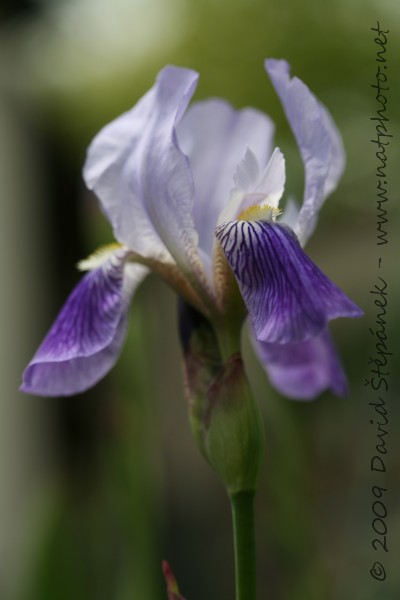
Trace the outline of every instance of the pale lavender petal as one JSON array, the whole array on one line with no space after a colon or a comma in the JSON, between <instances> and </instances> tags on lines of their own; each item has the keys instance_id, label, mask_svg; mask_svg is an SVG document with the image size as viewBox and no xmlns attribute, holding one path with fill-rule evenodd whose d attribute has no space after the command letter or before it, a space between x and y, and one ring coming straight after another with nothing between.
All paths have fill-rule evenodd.
<instances>
[{"instance_id":1,"label":"pale lavender petal","mask_svg":"<svg viewBox=\"0 0 400 600\"><path fill-rule=\"evenodd\" d=\"M85 275L69 297L49 332L23 374L22 391L43 396L63 396L79 393L94 385L111 369L118 357L125 337L129 304L136 287L148 272L146 268L133 264L124 264L124 252L117 252L114 256L101 266Z\"/></svg>"},{"instance_id":2,"label":"pale lavender petal","mask_svg":"<svg viewBox=\"0 0 400 600\"><path fill-rule=\"evenodd\" d=\"M279 148L275 148L273 153L265 168L261 174L254 188L252 193L245 193L241 207L242 211L261 202L275 208L278 208L280 200L283 194L286 179L285 164L285 160L283 155ZM258 196L262 200L257 200Z\"/></svg>"},{"instance_id":3,"label":"pale lavender petal","mask_svg":"<svg viewBox=\"0 0 400 600\"><path fill-rule=\"evenodd\" d=\"M326 390L330 390L334 394L338 396L345 396L347 392L347 384L346 377L336 350L328 330L324 330L321 334L304 342L285 344L273 344L258 341L253 334L252 339L254 348L274 387L285 396L298 400L311 400Z\"/></svg>"},{"instance_id":4,"label":"pale lavender petal","mask_svg":"<svg viewBox=\"0 0 400 600\"><path fill-rule=\"evenodd\" d=\"M278 217L279 223L289 226L293 231L297 222L299 213L299 209L296 201L293 197L289 197L286 202L286 204L282 214Z\"/></svg>"},{"instance_id":5,"label":"pale lavender petal","mask_svg":"<svg viewBox=\"0 0 400 600\"><path fill-rule=\"evenodd\" d=\"M197 251L198 236L193 223L192 209L194 198L193 180L188 159L178 147L175 129L184 112L197 84L198 74L191 70L169 66L160 72L152 89L129 111L101 130L90 145L84 171L84 175L87 186L95 191L113 227L117 240L143 256L169 262L173 260L187 273L202 273L201 261Z\"/></svg>"},{"instance_id":6,"label":"pale lavender petal","mask_svg":"<svg viewBox=\"0 0 400 600\"><path fill-rule=\"evenodd\" d=\"M279 148L275 149L266 166L261 174L255 172L254 161L251 151L247 149L244 159L238 165L235 177L236 186L232 191L229 203L221 212L218 218L217 226L218 225L238 218L243 211L251 207L266 204L277 209L279 205L279 201L283 193L285 182L285 160L283 155Z\"/></svg>"},{"instance_id":7,"label":"pale lavender petal","mask_svg":"<svg viewBox=\"0 0 400 600\"><path fill-rule=\"evenodd\" d=\"M194 220L199 236L199 245L211 257L214 241L214 229L221 211L228 203L231 191L235 184L234 177L238 166L245 154L247 147L251 150L261 169L264 169L272 150L272 142L274 127L272 122L267 116L256 110L248 108L238 111L222 100L215 99L191 105L179 125L177 130L179 143L182 150L189 157L195 184L196 198L194 206Z\"/></svg>"},{"instance_id":8,"label":"pale lavender petal","mask_svg":"<svg viewBox=\"0 0 400 600\"><path fill-rule=\"evenodd\" d=\"M287 61L270 59L265 62L266 69L283 105L287 117L295 136L305 167L305 189L303 203L295 230L303 246L314 230L319 210L326 197L335 189L344 169L345 163L345 156L341 137L328 111L316 98L302 81L295 77L290 78L290 69Z\"/></svg>"},{"instance_id":9,"label":"pale lavender petal","mask_svg":"<svg viewBox=\"0 0 400 600\"><path fill-rule=\"evenodd\" d=\"M305 254L293 232L286 226L266 221L235 221L223 224L216 229L216 235L237 280L242 296L250 315L257 338L261 341L283 343L304 341L321 333L326 327L328 321L338 317L357 317L362 315L362 311L336 286L331 282Z\"/></svg>"},{"instance_id":10,"label":"pale lavender petal","mask_svg":"<svg viewBox=\"0 0 400 600\"><path fill-rule=\"evenodd\" d=\"M255 188L259 179L259 166L257 158L251 150L247 147L244 157L237 166L234 177L235 188L244 193L254 191Z\"/></svg>"}]
</instances>

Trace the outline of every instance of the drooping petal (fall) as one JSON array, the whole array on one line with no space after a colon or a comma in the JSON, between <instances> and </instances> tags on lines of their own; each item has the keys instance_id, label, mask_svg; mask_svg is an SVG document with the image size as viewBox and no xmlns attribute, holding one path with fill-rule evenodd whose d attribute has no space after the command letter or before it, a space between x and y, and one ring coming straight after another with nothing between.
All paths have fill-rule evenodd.
<instances>
[{"instance_id":1,"label":"drooping petal (fall)","mask_svg":"<svg viewBox=\"0 0 400 600\"><path fill-rule=\"evenodd\" d=\"M252 340L255 351L268 375L272 385L283 395L296 400L312 400L324 391L329 390L337 396L345 396L347 392L347 381L339 358L328 330L324 330L321 334L304 342L281 344L261 342L253 335Z\"/></svg>"},{"instance_id":2,"label":"drooping petal (fall)","mask_svg":"<svg viewBox=\"0 0 400 600\"><path fill-rule=\"evenodd\" d=\"M243 158L247 147L251 150L261 170L263 170L271 153L274 125L268 117L256 109L248 108L237 111L224 100L213 99L192 105L187 111L177 129L179 145L184 153L189 157L195 185L194 222L199 235L199 246L211 257L214 241L214 229L221 211L228 203L231 191L235 184L234 178L238 165Z\"/></svg>"},{"instance_id":3,"label":"drooping petal (fall)","mask_svg":"<svg viewBox=\"0 0 400 600\"><path fill-rule=\"evenodd\" d=\"M124 264L128 253L122 249L116 251L108 260L94 270L86 274L70 295L49 332L23 374L22 391L43 396L62 396L75 394L83 391L95 384L112 368L120 353L124 341L127 325L129 303L137 286L148 272L147 268L134 264Z\"/></svg>"},{"instance_id":4,"label":"drooping petal (fall)","mask_svg":"<svg viewBox=\"0 0 400 600\"><path fill-rule=\"evenodd\" d=\"M145 96L129 111L102 129L90 145L84 170L86 185L96 193L113 227L116 239L142 256L164 262L176 262L183 272L200 279L204 277L201 261L198 254L198 236L193 221L194 186L189 161L178 145L176 133L176 128L194 92L199 74L189 69L167 66L159 74L155 84Z\"/></svg>"},{"instance_id":5,"label":"drooping petal (fall)","mask_svg":"<svg viewBox=\"0 0 400 600\"><path fill-rule=\"evenodd\" d=\"M305 166L305 187L303 204L294 230L303 246L312 233L314 229L320 208L326 197L335 189L344 169L345 161L345 156L341 137L327 109L320 103L303 82L296 77L290 78L290 68L287 62L283 60L268 59L265 63L266 69L279 96L296 139Z\"/></svg>"},{"instance_id":6,"label":"drooping petal (fall)","mask_svg":"<svg viewBox=\"0 0 400 600\"><path fill-rule=\"evenodd\" d=\"M303 251L295 235L288 227L271 222L262 221L237 221L225 223L216 228L216 235L237 280L244 301L250 315L256 336L260 341L282 343L300 342L316 336L325 329L329 320L339 317L357 317L362 315L362 311L336 286L320 270Z\"/></svg>"}]
</instances>

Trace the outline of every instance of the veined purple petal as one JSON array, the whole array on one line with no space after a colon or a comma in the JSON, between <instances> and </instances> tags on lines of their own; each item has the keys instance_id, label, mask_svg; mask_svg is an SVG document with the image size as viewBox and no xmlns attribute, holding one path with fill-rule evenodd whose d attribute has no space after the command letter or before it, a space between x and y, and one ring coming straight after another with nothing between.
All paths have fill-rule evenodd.
<instances>
[{"instance_id":1,"label":"veined purple petal","mask_svg":"<svg viewBox=\"0 0 400 600\"><path fill-rule=\"evenodd\" d=\"M144 257L170 262L174 260L186 273L202 273L201 261L197 252L198 236L193 223L192 209L194 198L194 186L188 159L178 146L175 129L184 112L197 84L199 74L189 69L167 66L159 74L153 88L129 111L102 129L90 145L84 170L84 175L87 186L95 191L113 227L116 239Z\"/></svg>"},{"instance_id":2,"label":"veined purple petal","mask_svg":"<svg viewBox=\"0 0 400 600\"><path fill-rule=\"evenodd\" d=\"M118 357L125 337L129 304L135 289L148 271L144 266L125 263L124 251L119 250L105 264L86 274L72 292L47 335L23 374L22 391L43 396L62 396L75 394L83 391L95 384L111 369Z\"/></svg>"},{"instance_id":3,"label":"veined purple petal","mask_svg":"<svg viewBox=\"0 0 400 600\"><path fill-rule=\"evenodd\" d=\"M324 391L329 390L337 396L345 396L347 392L347 381L339 358L328 330L324 330L321 334L304 342L284 344L274 344L258 341L253 334L252 339L254 348L274 387L285 396L298 400L312 400Z\"/></svg>"},{"instance_id":4,"label":"veined purple petal","mask_svg":"<svg viewBox=\"0 0 400 600\"><path fill-rule=\"evenodd\" d=\"M191 105L177 128L179 145L184 153L189 157L194 179L196 198L194 206L194 220L199 236L199 246L211 257L214 241L214 231L220 212L228 203L231 191L235 184L234 178L238 165L242 160L248 147L255 157L261 170L263 170L271 153L274 126L269 117L254 109L247 108L237 111L223 100L215 99Z\"/></svg>"},{"instance_id":5,"label":"veined purple petal","mask_svg":"<svg viewBox=\"0 0 400 600\"><path fill-rule=\"evenodd\" d=\"M266 221L235 221L222 224L216 230L216 235L238 282L241 293L248 309L257 338L261 341L281 343L300 342L316 336L324 330L329 320L339 317L357 317L362 315L362 311L306 256L293 232L286 226Z\"/></svg>"},{"instance_id":6,"label":"veined purple petal","mask_svg":"<svg viewBox=\"0 0 400 600\"><path fill-rule=\"evenodd\" d=\"M265 62L266 69L283 105L285 112L294 134L305 166L305 188L303 204L294 230L303 246L314 230L319 210L326 197L335 189L344 169L345 163L345 156L341 137L328 111L316 98L302 81L295 77L290 79L290 69L287 61L270 59Z\"/></svg>"}]
</instances>

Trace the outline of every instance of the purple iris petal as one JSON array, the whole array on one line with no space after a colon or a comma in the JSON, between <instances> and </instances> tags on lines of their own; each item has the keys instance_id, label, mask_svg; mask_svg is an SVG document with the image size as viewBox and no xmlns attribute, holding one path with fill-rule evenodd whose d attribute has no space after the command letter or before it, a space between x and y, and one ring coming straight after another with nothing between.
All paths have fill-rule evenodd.
<instances>
[{"instance_id":1,"label":"purple iris petal","mask_svg":"<svg viewBox=\"0 0 400 600\"><path fill-rule=\"evenodd\" d=\"M303 203L295 230L303 246L313 232L320 207L327 196L335 189L344 169L345 157L341 137L328 111L315 97L304 83L296 77L290 79L290 67L286 61L270 59L265 61L265 67L279 96L296 139L305 167L305 189Z\"/></svg>"},{"instance_id":2,"label":"purple iris petal","mask_svg":"<svg viewBox=\"0 0 400 600\"><path fill-rule=\"evenodd\" d=\"M84 175L87 186L95 191L113 227L116 239L141 255L158 260L171 262L171 256L185 272L194 273L202 270L197 251L198 235L194 227L192 212L194 197L194 183L188 159L178 146L175 129L188 104L197 84L198 74L191 70L169 66L161 70L153 87L132 109L102 129L90 145L84 170Z\"/></svg>"},{"instance_id":3,"label":"purple iris petal","mask_svg":"<svg viewBox=\"0 0 400 600\"><path fill-rule=\"evenodd\" d=\"M23 375L22 391L44 396L63 396L82 392L96 383L111 369L118 357L125 337L129 302L136 287L148 271L140 265L124 265L124 260L115 255L108 262L85 275L69 297L50 330Z\"/></svg>"},{"instance_id":4,"label":"purple iris petal","mask_svg":"<svg viewBox=\"0 0 400 600\"><path fill-rule=\"evenodd\" d=\"M231 191L235 184L234 178L238 165L243 160L247 146L252 151L261 169L264 168L272 151L272 142L274 126L269 117L254 109L248 108L237 111L224 100L215 99L195 104L188 109L178 126L177 131L180 148L189 158L195 184L196 197L194 205L194 220L199 236L199 246L211 257L214 241L214 229L220 213L228 203Z\"/></svg>"},{"instance_id":5,"label":"purple iris petal","mask_svg":"<svg viewBox=\"0 0 400 600\"><path fill-rule=\"evenodd\" d=\"M257 341L254 335L252 341L256 352L268 375L273 386L284 395L294 399L303 400L311 400L327 389L339 397L347 394L347 384L345 375L331 337L328 330L324 330L321 334L304 342L284 344L274 344Z\"/></svg>"},{"instance_id":6,"label":"purple iris petal","mask_svg":"<svg viewBox=\"0 0 400 600\"><path fill-rule=\"evenodd\" d=\"M362 311L336 286L331 282L305 254L293 232L286 226L266 221L235 221L222 224L216 230L216 235L238 282L241 293L250 315L257 338L265 342L287 343L304 341L317 335L325 329L328 321L338 317L357 317L362 315Z\"/></svg>"}]
</instances>

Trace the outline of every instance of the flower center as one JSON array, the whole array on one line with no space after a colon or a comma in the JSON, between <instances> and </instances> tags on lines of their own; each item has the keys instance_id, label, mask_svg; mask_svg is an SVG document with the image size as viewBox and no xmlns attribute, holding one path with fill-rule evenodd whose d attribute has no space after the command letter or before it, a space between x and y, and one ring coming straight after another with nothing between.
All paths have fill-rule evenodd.
<instances>
[{"instance_id":1,"label":"flower center","mask_svg":"<svg viewBox=\"0 0 400 600\"><path fill-rule=\"evenodd\" d=\"M280 215L282 211L281 209L273 207L267 204L263 204L261 205L257 205L251 206L242 211L238 216L237 220L242 221L262 221L275 222L276 217Z\"/></svg>"}]
</instances>

